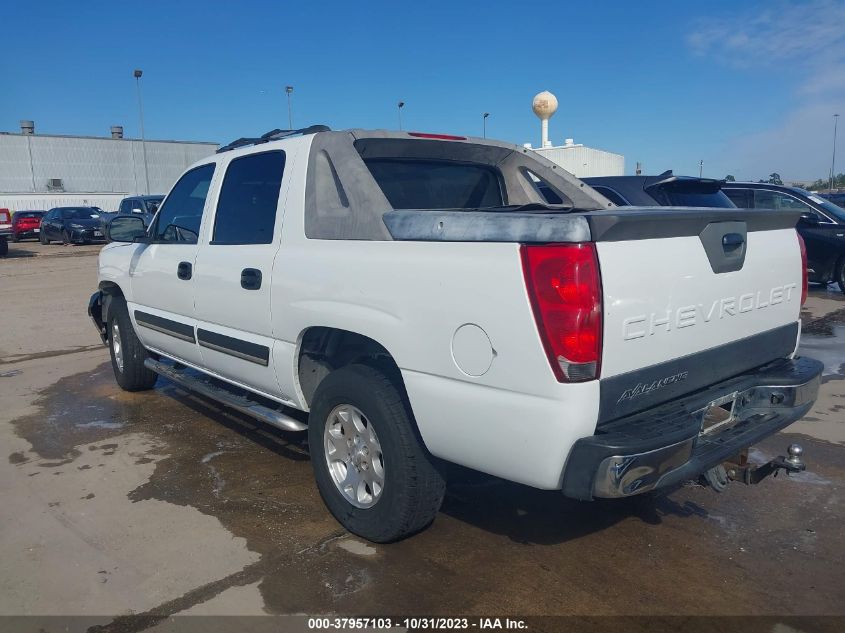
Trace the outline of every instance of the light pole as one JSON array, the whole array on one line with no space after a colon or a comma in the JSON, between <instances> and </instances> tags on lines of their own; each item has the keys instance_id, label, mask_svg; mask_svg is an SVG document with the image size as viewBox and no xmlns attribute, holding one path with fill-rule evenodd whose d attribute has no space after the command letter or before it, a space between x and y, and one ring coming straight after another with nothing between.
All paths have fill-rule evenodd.
<instances>
[{"instance_id":1,"label":"light pole","mask_svg":"<svg viewBox=\"0 0 845 633\"><path fill-rule=\"evenodd\" d=\"M146 194L149 195L150 191L148 169L147 157L145 141L144 124L142 100L140 84L140 79L143 73L141 69L135 69L133 75L136 79L136 83L139 107L140 130L141 134L142 146L144 165L146 188Z\"/></svg>"},{"instance_id":2,"label":"light pole","mask_svg":"<svg viewBox=\"0 0 845 633\"><path fill-rule=\"evenodd\" d=\"M839 114L834 114L834 128L833 143L832 162L830 174L829 187L829 192L832 192L833 186L833 180L835 176L835 164L836 148L837 130L838 120Z\"/></svg>"},{"instance_id":3,"label":"light pole","mask_svg":"<svg viewBox=\"0 0 845 633\"><path fill-rule=\"evenodd\" d=\"M292 114L291 95L294 89L290 84L285 87L285 92L287 96L288 111L289 119L289 130L293 130L292 121Z\"/></svg>"},{"instance_id":4,"label":"light pole","mask_svg":"<svg viewBox=\"0 0 845 633\"><path fill-rule=\"evenodd\" d=\"M700 169L699 174L700 179L702 177L703 169L703 159L701 159L699 165Z\"/></svg>"},{"instance_id":5,"label":"light pole","mask_svg":"<svg viewBox=\"0 0 845 633\"><path fill-rule=\"evenodd\" d=\"M489 112L484 112L483 115L483 138L486 138L486 121L490 114Z\"/></svg>"},{"instance_id":6,"label":"light pole","mask_svg":"<svg viewBox=\"0 0 845 633\"><path fill-rule=\"evenodd\" d=\"M402 122L401 111L405 104L405 102L403 101L399 101L398 104L398 113L399 129L401 132L402 128Z\"/></svg>"}]
</instances>

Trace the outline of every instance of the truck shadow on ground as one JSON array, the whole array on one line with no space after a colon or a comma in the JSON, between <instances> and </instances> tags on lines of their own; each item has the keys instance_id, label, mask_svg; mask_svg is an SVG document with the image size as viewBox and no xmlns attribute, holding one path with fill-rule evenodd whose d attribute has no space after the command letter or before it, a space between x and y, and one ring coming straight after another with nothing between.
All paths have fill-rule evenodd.
<instances>
[{"instance_id":1,"label":"truck shadow on ground","mask_svg":"<svg viewBox=\"0 0 845 633\"><path fill-rule=\"evenodd\" d=\"M450 467L448 491L440 512L489 532L498 533L517 543L553 545L576 539L608 528L624 520L633 518L652 525L659 525L665 516L706 518L708 514L704 508L690 501L679 502L666 495L642 495L625 499L613 500L579 501L564 497L560 491L540 490L507 481L459 467Z\"/></svg>"}]
</instances>

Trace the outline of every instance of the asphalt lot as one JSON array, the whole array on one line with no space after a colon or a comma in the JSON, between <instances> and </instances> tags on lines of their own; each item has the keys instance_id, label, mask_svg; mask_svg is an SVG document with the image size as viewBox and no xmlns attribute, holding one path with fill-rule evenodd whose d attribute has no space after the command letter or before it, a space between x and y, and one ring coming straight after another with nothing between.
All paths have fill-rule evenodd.
<instances>
[{"instance_id":1,"label":"asphalt lot","mask_svg":"<svg viewBox=\"0 0 845 633\"><path fill-rule=\"evenodd\" d=\"M821 397L809 417L755 448L754 459L771 458L796 441L804 444L808 472L747 487L735 483L721 494L690 485L663 499L584 503L456 469L441 513L430 530L398 544L378 547L344 533L325 510L313 482L305 438L267 428L161 381L153 392L124 394L114 383L107 355L85 313L87 299L96 286L96 247L25 245L31 255L0 260L0 446L5 456L0 462L0 615L96 615L103 624L118 615L330 613L334 614L661 615L845 615L845 505L845 421L845 297L835 291L813 290L805 312L804 350L827 364Z\"/></svg>"}]
</instances>

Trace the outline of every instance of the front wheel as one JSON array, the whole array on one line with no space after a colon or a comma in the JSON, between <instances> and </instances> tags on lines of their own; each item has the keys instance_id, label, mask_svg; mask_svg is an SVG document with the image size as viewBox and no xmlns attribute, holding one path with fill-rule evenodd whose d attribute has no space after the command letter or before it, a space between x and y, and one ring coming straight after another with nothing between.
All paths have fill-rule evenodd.
<instances>
[{"instance_id":1,"label":"front wheel","mask_svg":"<svg viewBox=\"0 0 845 633\"><path fill-rule=\"evenodd\" d=\"M345 529L371 541L383 543L402 539L427 527L435 519L445 492L445 482L416 432L409 408L397 385L383 373L367 365L350 365L331 372L316 389L309 418L309 443L312 465L319 491L328 509Z\"/></svg>"},{"instance_id":2,"label":"front wheel","mask_svg":"<svg viewBox=\"0 0 845 633\"><path fill-rule=\"evenodd\" d=\"M144 362L148 355L146 350L142 345L134 330L125 301L121 299L114 299L109 311L107 328L110 352L113 370L117 382L121 388L127 391L138 391L150 389L154 386L158 375L145 367Z\"/></svg>"},{"instance_id":3,"label":"front wheel","mask_svg":"<svg viewBox=\"0 0 845 633\"><path fill-rule=\"evenodd\" d=\"M62 237L63 243L64 245L71 244L72 242L71 236L69 232L67 230L63 230L62 233Z\"/></svg>"}]
</instances>

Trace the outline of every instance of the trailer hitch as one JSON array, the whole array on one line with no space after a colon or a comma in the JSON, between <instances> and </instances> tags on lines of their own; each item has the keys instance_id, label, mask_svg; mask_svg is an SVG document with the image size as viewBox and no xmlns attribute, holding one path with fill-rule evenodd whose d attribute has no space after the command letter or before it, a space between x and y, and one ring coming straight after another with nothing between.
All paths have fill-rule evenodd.
<instances>
[{"instance_id":1,"label":"trailer hitch","mask_svg":"<svg viewBox=\"0 0 845 633\"><path fill-rule=\"evenodd\" d=\"M744 455L740 457L739 463L727 462L710 469L702 475L705 483L718 492L722 492L730 481L736 481L749 485L757 484L770 475L775 476L783 469L787 475L804 471L806 466L802 459L804 449L798 444L792 444L787 449L788 457L779 456L760 466L749 465Z\"/></svg>"}]
</instances>

